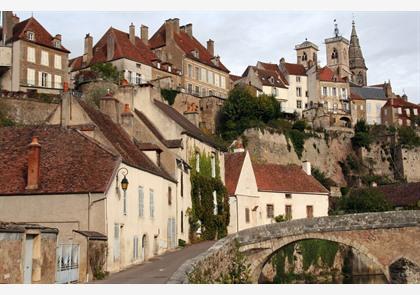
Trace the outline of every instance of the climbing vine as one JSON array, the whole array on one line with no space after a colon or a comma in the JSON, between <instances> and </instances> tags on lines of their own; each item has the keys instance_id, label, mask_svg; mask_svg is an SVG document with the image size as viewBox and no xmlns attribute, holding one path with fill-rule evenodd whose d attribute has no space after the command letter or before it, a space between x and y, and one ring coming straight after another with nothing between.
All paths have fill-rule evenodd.
<instances>
[{"instance_id":1,"label":"climbing vine","mask_svg":"<svg viewBox=\"0 0 420 295\"><path fill-rule=\"evenodd\" d=\"M163 98L167 101L169 105L173 105L173 104L178 93L181 93L177 90L169 89L161 89L161 94Z\"/></svg>"},{"instance_id":2,"label":"climbing vine","mask_svg":"<svg viewBox=\"0 0 420 295\"><path fill-rule=\"evenodd\" d=\"M220 168L218 156L215 155L215 172L216 177L212 177L212 161L211 156L197 151L199 155L199 172L196 171L196 164L197 159L195 154L190 157L190 164L193 168L191 174L191 191L192 207L189 212L190 234L191 241L197 240L197 230L201 229L201 239L208 240L218 239L227 235L227 227L229 223L229 203L227 191L220 177ZM214 192L216 193L217 209L215 212L214 203Z\"/></svg>"}]
</instances>

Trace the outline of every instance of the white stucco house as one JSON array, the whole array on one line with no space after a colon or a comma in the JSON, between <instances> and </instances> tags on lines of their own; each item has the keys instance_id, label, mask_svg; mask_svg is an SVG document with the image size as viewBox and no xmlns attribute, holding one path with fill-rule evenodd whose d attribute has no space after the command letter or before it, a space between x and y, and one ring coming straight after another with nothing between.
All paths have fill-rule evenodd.
<instances>
[{"instance_id":1,"label":"white stucco house","mask_svg":"<svg viewBox=\"0 0 420 295\"><path fill-rule=\"evenodd\" d=\"M226 185L230 198L230 223L227 232L232 233L248 228L275 222L275 217L281 215L287 219L309 218L328 215L329 204L328 199L329 192L311 174L310 163L304 161L303 168L295 165L260 164L252 162L250 155L247 151L234 152L236 153L225 154L225 177Z\"/></svg>"}]
</instances>

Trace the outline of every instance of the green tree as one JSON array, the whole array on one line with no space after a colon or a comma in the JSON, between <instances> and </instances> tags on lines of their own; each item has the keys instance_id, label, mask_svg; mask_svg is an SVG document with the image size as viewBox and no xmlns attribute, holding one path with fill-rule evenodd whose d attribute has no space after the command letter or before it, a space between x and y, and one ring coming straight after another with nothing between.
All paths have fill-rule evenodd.
<instances>
[{"instance_id":1,"label":"green tree","mask_svg":"<svg viewBox=\"0 0 420 295\"><path fill-rule=\"evenodd\" d=\"M357 148L365 147L365 148L369 149L369 146L372 142L372 138L369 133L369 128L365 121L363 120L357 122L354 128L355 132L355 136L351 139L352 141L353 146Z\"/></svg>"},{"instance_id":2,"label":"green tree","mask_svg":"<svg viewBox=\"0 0 420 295\"><path fill-rule=\"evenodd\" d=\"M303 120L299 120L297 121L293 124L292 128L298 130L302 132L304 132L306 127L306 122Z\"/></svg>"},{"instance_id":3,"label":"green tree","mask_svg":"<svg viewBox=\"0 0 420 295\"><path fill-rule=\"evenodd\" d=\"M420 138L416 133L414 129L410 127L402 126L404 127L399 128L398 132L400 144L406 147L413 147L420 146Z\"/></svg>"},{"instance_id":4,"label":"green tree","mask_svg":"<svg viewBox=\"0 0 420 295\"><path fill-rule=\"evenodd\" d=\"M342 197L338 203L338 210L344 211L346 213L352 213L375 212L380 212L392 210L392 206L385 198L382 192L375 188L365 188L361 189L352 190L348 196Z\"/></svg>"},{"instance_id":5,"label":"green tree","mask_svg":"<svg viewBox=\"0 0 420 295\"><path fill-rule=\"evenodd\" d=\"M103 79L108 81L119 82L120 77L120 73L115 66L110 63L98 63L91 66L91 70L97 74L97 75Z\"/></svg>"},{"instance_id":6,"label":"green tree","mask_svg":"<svg viewBox=\"0 0 420 295\"><path fill-rule=\"evenodd\" d=\"M330 189L331 186L335 186L336 184L331 178L327 177L325 173L318 169L319 168L312 167L311 172L312 176L320 182L325 188Z\"/></svg>"}]
</instances>

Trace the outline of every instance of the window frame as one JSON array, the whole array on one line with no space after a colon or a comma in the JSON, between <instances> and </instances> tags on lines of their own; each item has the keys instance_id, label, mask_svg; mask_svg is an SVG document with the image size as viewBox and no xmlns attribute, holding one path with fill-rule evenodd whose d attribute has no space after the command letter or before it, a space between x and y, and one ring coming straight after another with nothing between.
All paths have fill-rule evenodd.
<instances>
[{"instance_id":1,"label":"window frame","mask_svg":"<svg viewBox=\"0 0 420 295\"><path fill-rule=\"evenodd\" d=\"M274 204L266 204L266 214L267 218L274 218Z\"/></svg>"},{"instance_id":2,"label":"window frame","mask_svg":"<svg viewBox=\"0 0 420 295\"><path fill-rule=\"evenodd\" d=\"M155 212L154 197L154 191L153 189L149 189L149 215L151 219L152 217L152 220L155 216Z\"/></svg>"}]
</instances>

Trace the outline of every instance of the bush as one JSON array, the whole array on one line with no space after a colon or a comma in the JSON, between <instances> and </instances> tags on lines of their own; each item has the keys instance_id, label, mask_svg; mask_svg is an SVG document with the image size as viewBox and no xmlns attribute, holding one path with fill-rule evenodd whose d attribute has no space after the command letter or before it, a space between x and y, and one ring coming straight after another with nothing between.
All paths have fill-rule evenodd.
<instances>
[{"instance_id":1,"label":"bush","mask_svg":"<svg viewBox=\"0 0 420 295\"><path fill-rule=\"evenodd\" d=\"M369 128L365 121L362 120L357 122L354 128L355 134L353 138L351 140L354 147L357 148L366 147L369 151L369 146L372 142L373 140L370 134L369 133Z\"/></svg>"},{"instance_id":2,"label":"bush","mask_svg":"<svg viewBox=\"0 0 420 295\"><path fill-rule=\"evenodd\" d=\"M302 132L304 132L307 126L306 127L306 122L303 120L299 120L295 122L292 127L293 129L298 130Z\"/></svg>"},{"instance_id":3,"label":"bush","mask_svg":"<svg viewBox=\"0 0 420 295\"><path fill-rule=\"evenodd\" d=\"M179 92L178 90L168 89L161 89L161 94L164 99L168 102L168 104L172 106L175 101L175 99L177 95Z\"/></svg>"},{"instance_id":4,"label":"bush","mask_svg":"<svg viewBox=\"0 0 420 295\"><path fill-rule=\"evenodd\" d=\"M420 146L420 137L418 136L413 128L403 126L405 127L401 127L398 131L399 139L400 144L405 147L413 147Z\"/></svg>"},{"instance_id":5,"label":"bush","mask_svg":"<svg viewBox=\"0 0 420 295\"><path fill-rule=\"evenodd\" d=\"M279 215L274 217L275 222L278 222L276 223L287 221L287 219L283 216L285 215Z\"/></svg>"},{"instance_id":6,"label":"bush","mask_svg":"<svg viewBox=\"0 0 420 295\"><path fill-rule=\"evenodd\" d=\"M91 66L91 71L97 74L97 76L105 80L110 81L116 82L118 83L120 79L120 73L116 67L110 63L98 63Z\"/></svg>"},{"instance_id":7,"label":"bush","mask_svg":"<svg viewBox=\"0 0 420 295\"><path fill-rule=\"evenodd\" d=\"M326 173L324 173L317 168L313 167L312 166L311 172L313 177L319 181L325 188L330 189L331 186L336 186L336 183L331 179L324 174Z\"/></svg>"},{"instance_id":8,"label":"bush","mask_svg":"<svg viewBox=\"0 0 420 295\"><path fill-rule=\"evenodd\" d=\"M186 241L182 239L179 239L178 241L178 245L181 247L185 247L186 245Z\"/></svg>"},{"instance_id":9,"label":"bush","mask_svg":"<svg viewBox=\"0 0 420 295\"><path fill-rule=\"evenodd\" d=\"M392 210L392 206L385 198L382 192L375 188L366 188L360 189L352 190L349 195L341 198L338 204L338 209L343 211L346 213L353 213L376 212L380 212Z\"/></svg>"},{"instance_id":10,"label":"bush","mask_svg":"<svg viewBox=\"0 0 420 295\"><path fill-rule=\"evenodd\" d=\"M291 140L293 144L295 151L298 156L299 160L302 156L302 155L304 148L304 144L306 137L307 137L305 133L300 131L296 129L292 129L287 133Z\"/></svg>"}]
</instances>

